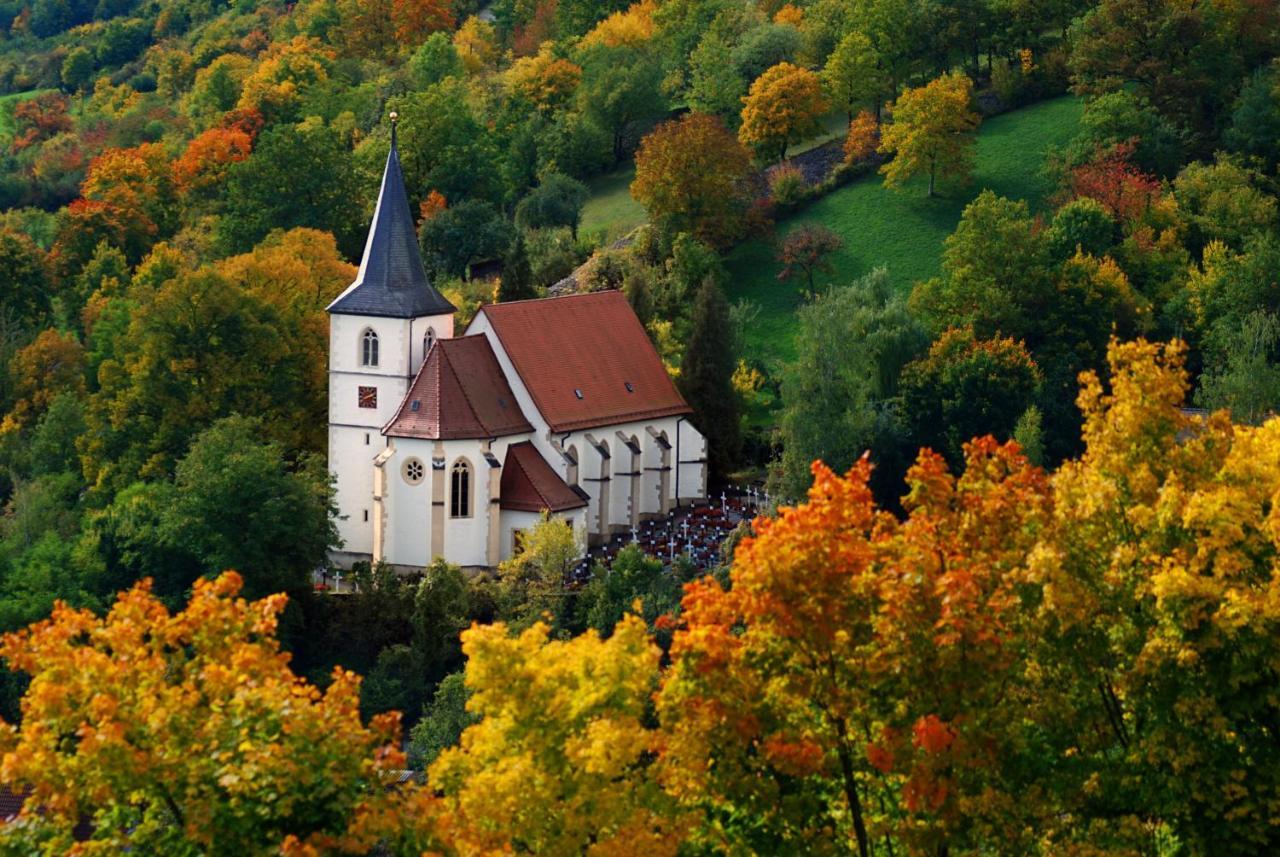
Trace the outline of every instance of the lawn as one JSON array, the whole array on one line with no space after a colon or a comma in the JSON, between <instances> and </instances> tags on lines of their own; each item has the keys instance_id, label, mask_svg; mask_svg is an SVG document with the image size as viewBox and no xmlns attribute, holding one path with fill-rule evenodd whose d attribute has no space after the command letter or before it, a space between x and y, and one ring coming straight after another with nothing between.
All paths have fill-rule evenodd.
<instances>
[{"instance_id":1,"label":"lawn","mask_svg":"<svg viewBox=\"0 0 1280 857\"><path fill-rule=\"evenodd\" d=\"M929 199L923 178L896 192L884 188L880 176L868 176L838 190L791 218L778 222L776 232L780 237L801 223L818 222L840 234L846 246L833 256L834 273L825 279L835 283L846 283L878 266L886 266L894 283L905 291L918 281L939 274L942 241L954 230L964 206L986 187L1003 196L1027 200L1034 210L1043 206L1048 187L1040 172L1049 146L1062 146L1075 135L1082 107L1078 99L1063 97L993 118L982 125L977 144L975 175L971 184L962 189L941 188L946 196ZM762 309L747 338L748 356L769 362L794 358L795 310L800 301L796 284L777 281L778 266L772 241L752 241L737 247L728 258L730 299L755 301Z\"/></svg>"},{"instance_id":2,"label":"lawn","mask_svg":"<svg viewBox=\"0 0 1280 857\"><path fill-rule=\"evenodd\" d=\"M645 222L646 216L644 209L631 197L629 188L635 174L634 165L628 165L618 170L596 177L589 181L590 197L584 207L580 230L586 234L601 233L606 243L624 235Z\"/></svg>"}]
</instances>

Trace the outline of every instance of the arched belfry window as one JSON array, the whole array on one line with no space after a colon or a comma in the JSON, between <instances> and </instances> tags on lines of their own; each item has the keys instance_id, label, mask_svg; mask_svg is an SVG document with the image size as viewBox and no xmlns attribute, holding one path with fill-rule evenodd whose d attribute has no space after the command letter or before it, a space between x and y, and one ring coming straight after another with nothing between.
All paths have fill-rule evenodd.
<instances>
[{"instance_id":1,"label":"arched belfry window","mask_svg":"<svg viewBox=\"0 0 1280 857\"><path fill-rule=\"evenodd\" d=\"M470 464L462 458L454 463L451 470L450 491L450 518L463 518L470 517L471 507L472 470Z\"/></svg>"},{"instance_id":2,"label":"arched belfry window","mask_svg":"<svg viewBox=\"0 0 1280 857\"><path fill-rule=\"evenodd\" d=\"M428 328L424 338L423 352L424 358L429 351L436 340L436 334L433 328Z\"/></svg>"},{"instance_id":3,"label":"arched belfry window","mask_svg":"<svg viewBox=\"0 0 1280 857\"><path fill-rule=\"evenodd\" d=\"M375 367L379 365L379 344L378 335L371 329L366 329L362 335L361 346L361 366Z\"/></svg>"}]
</instances>

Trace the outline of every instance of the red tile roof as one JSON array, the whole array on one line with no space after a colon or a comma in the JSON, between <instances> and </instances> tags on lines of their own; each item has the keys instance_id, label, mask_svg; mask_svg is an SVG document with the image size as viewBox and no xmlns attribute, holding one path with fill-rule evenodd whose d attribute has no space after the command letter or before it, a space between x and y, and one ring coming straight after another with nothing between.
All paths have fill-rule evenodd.
<instances>
[{"instance_id":1,"label":"red tile roof","mask_svg":"<svg viewBox=\"0 0 1280 857\"><path fill-rule=\"evenodd\" d=\"M381 431L388 436L433 439L488 438L531 432L533 428L524 417L486 336L466 336L461 338L436 340L396 414Z\"/></svg>"},{"instance_id":2,"label":"red tile roof","mask_svg":"<svg viewBox=\"0 0 1280 857\"><path fill-rule=\"evenodd\" d=\"M541 414L555 431L567 431L692 412L671 380L645 330L622 293L611 291L544 299L493 304L481 308Z\"/></svg>"},{"instance_id":3,"label":"red tile roof","mask_svg":"<svg viewBox=\"0 0 1280 857\"><path fill-rule=\"evenodd\" d=\"M555 512L587 506L587 500L584 496L565 483L530 442L526 441L508 446L500 482L500 509L538 512L544 510Z\"/></svg>"}]
</instances>

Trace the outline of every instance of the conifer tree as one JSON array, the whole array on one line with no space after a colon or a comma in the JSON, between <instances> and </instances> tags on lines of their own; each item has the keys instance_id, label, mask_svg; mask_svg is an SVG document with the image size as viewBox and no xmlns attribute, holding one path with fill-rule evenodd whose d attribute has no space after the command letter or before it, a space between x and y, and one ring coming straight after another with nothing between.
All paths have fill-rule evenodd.
<instances>
[{"instance_id":1,"label":"conifer tree","mask_svg":"<svg viewBox=\"0 0 1280 857\"><path fill-rule=\"evenodd\" d=\"M505 259L498 294L498 302L505 302L530 299L539 297L532 281L532 271L523 235L518 233L513 241Z\"/></svg>"},{"instance_id":2,"label":"conifer tree","mask_svg":"<svg viewBox=\"0 0 1280 857\"><path fill-rule=\"evenodd\" d=\"M736 461L740 448L740 406L731 380L736 364L736 351L727 302L720 288L713 278L707 277L699 289L692 317L692 329L681 368L680 387L683 394L695 411L695 421L707 440L713 472L724 474Z\"/></svg>"}]
</instances>

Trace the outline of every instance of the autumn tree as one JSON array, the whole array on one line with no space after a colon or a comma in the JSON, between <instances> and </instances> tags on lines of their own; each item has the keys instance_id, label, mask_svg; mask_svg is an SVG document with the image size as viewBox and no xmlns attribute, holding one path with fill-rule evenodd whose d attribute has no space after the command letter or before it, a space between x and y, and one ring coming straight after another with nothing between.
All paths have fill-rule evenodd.
<instances>
[{"instance_id":1,"label":"autumn tree","mask_svg":"<svg viewBox=\"0 0 1280 857\"><path fill-rule=\"evenodd\" d=\"M329 79L329 69L332 59L332 52L324 48L314 39L299 35L288 41L282 39L272 44L256 67L243 78L237 105L241 110L259 112L270 123L294 120L303 97L315 88Z\"/></svg>"},{"instance_id":2,"label":"autumn tree","mask_svg":"<svg viewBox=\"0 0 1280 857\"><path fill-rule=\"evenodd\" d=\"M681 392L694 410L696 423L708 442L712 469L718 475L728 474L735 463L741 446L741 404L731 381L737 362L737 347L729 317L729 307L719 284L709 276L699 288L692 312L691 327L682 362L678 381Z\"/></svg>"},{"instance_id":3,"label":"autumn tree","mask_svg":"<svg viewBox=\"0 0 1280 857\"><path fill-rule=\"evenodd\" d=\"M658 675L659 652L639 617L627 617L605 641L594 630L572 640L554 640L542 622L513 637L505 625L476 626L465 632L467 710L481 719L463 732L460 746L444 750L429 770L430 782L444 793L443 802L458 824L457 845L467 854L524 848L535 853L614 853L677 854L686 826L656 778L650 759L660 746L660 733L645 721Z\"/></svg>"},{"instance_id":4,"label":"autumn tree","mask_svg":"<svg viewBox=\"0 0 1280 857\"><path fill-rule=\"evenodd\" d=\"M0 426L0 431L11 431L33 424L61 392L81 394L85 391L85 364L84 349L73 333L65 333L49 328L40 332L30 344L17 351L8 368L14 402Z\"/></svg>"},{"instance_id":5,"label":"autumn tree","mask_svg":"<svg viewBox=\"0 0 1280 857\"><path fill-rule=\"evenodd\" d=\"M654 16L657 6L656 0L639 0L626 9L612 13L593 28L583 37L581 44L588 47L598 43L608 47L640 47L653 38L656 30Z\"/></svg>"},{"instance_id":6,"label":"autumn tree","mask_svg":"<svg viewBox=\"0 0 1280 857\"><path fill-rule=\"evenodd\" d=\"M783 62L770 68L752 83L747 96L743 99L742 124L738 136L742 143L753 148L762 156L782 160L790 143L816 133L818 121L828 108L820 77L815 73L787 62Z\"/></svg>"},{"instance_id":7,"label":"autumn tree","mask_svg":"<svg viewBox=\"0 0 1280 857\"><path fill-rule=\"evenodd\" d=\"M815 273L830 273L833 269L830 259L831 255L843 248L843 240L835 232L820 224L804 224L790 231L781 241L778 247L777 259L783 266L779 272L778 279L784 281L800 276L805 284L801 291L809 300L819 294L815 282Z\"/></svg>"},{"instance_id":8,"label":"autumn tree","mask_svg":"<svg viewBox=\"0 0 1280 857\"><path fill-rule=\"evenodd\" d=\"M868 160L875 155L880 143L880 125L875 116L865 110L859 112L849 125L844 146L844 163L855 164Z\"/></svg>"},{"instance_id":9,"label":"autumn tree","mask_svg":"<svg viewBox=\"0 0 1280 857\"><path fill-rule=\"evenodd\" d=\"M58 604L50 618L4 638L0 648L8 664L30 676L21 724L8 727L4 737L3 784L17 794L29 790L19 820L0 829L0 843L16 852L57 853L87 847L123 852L190 854L232 849L244 853L362 853L381 838L410 839L389 823L391 814L413 810L410 826L422 831L430 821L430 798L411 785L392 792L384 787L403 764L397 715L381 716L365 726L358 712L359 677L338 668L323 692L293 674L275 636L286 598L277 594L252 603L239 598L240 577L231 571L211 581L197 581L188 607L172 613L152 595L146 581L123 593L104 617ZM84 815L94 821L88 846L73 846L73 832ZM431 844L421 837L417 851Z\"/></svg>"},{"instance_id":10,"label":"autumn tree","mask_svg":"<svg viewBox=\"0 0 1280 857\"><path fill-rule=\"evenodd\" d=\"M247 132L238 128L212 128L192 139L181 156L173 163L173 174L177 191L187 200L212 197L226 179L232 164L238 163L248 158L252 150L253 140Z\"/></svg>"},{"instance_id":11,"label":"autumn tree","mask_svg":"<svg viewBox=\"0 0 1280 857\"><path fill-rule=\"evenodd\" d=\"M746 180L751 170L749 154L718 118L692 113L661 125L644 139L636 156L636 176L630 192L644 207L654 223L669 234L688 232L715 246L725 246L743 233L749 198Z\"/></svg>"},{"instance_id":12,"label":"autumn tree","mask_svg":"<svg viewBox=\"0 0 1280 857\"><path fill-rule=\"evenodd\" d=\"M900 188L909 178L923 173L929 176L928 195L933 197L938 176L966 180L972 168L974 133L981 119L971 106L973 83L967 76L958 72L941 76L922 87L905 90L892 106L893 122L883 129L880 151L893 157L881 167L886 186Z\"/></svg>"},{"instance_id":13,"label":"autumn tree","mask_svg":"<svg viewBox=\"0 0 1280 857\"><path fill-rule=\"evenodd\" d=\"M908 475L907 518L902 522L876 507L869 484L871 466L864 456L843 479L818 462L807 502L755 522L756 535L738 545L728 587L710 577L687 587L681 625L672 644L673 663L660 694L659 713L671 737L663 754L664 782L684 803L715 818L730 846L776 852L784 841L809 853L881 853L880 843L898 841L911 853L943 853L986 825L1035 816L1043 808L1010 800L1019 785L1004 776L1019 769L1017 706L998 703L1023 697L1010 640L1020 622L1015 565L1029 548L1048 508L1047 481L1013 448L985 439L967 447L965 475L953 478L938 455L923 453ZM937 675L939 684L913 682L916 675Z\"/></svg>"}]
</instances>

